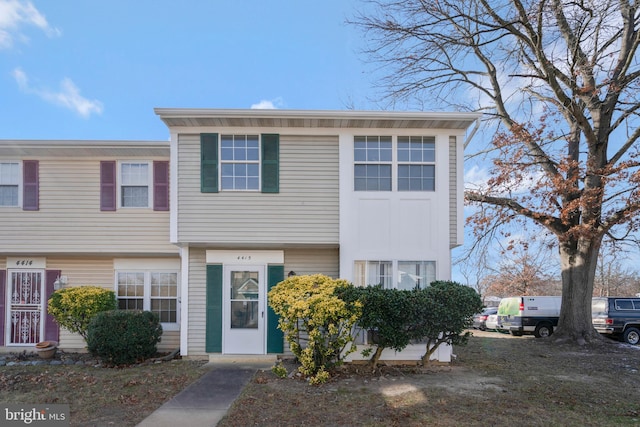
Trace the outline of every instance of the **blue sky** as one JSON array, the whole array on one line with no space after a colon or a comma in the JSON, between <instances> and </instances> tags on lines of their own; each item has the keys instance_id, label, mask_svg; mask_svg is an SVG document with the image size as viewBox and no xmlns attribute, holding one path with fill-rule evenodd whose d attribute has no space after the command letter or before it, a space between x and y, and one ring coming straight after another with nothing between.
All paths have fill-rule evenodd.
<instances>
[{"instance_id":1,"label":"blue sky","mask_svg":"<svg viewBox=\"0 0 640 427\"><path fill-rule=\"evenodd\" d=\"M0 0L0 139L122 139L163 140L169 137L166 127L153 112L153 108L254 108L258 106L286 109L377 109L372 103L372 73L360 51L363 46L363 34L356 28L345 23L363 4L357 0L327 0L320 2L296 0L241 0L227 1L191 0L180 2L165 0L113 0L100 2L81 0Z\"/></svg>"},{"instance_id":2,"label":"blue sky","mask_svg":"<svg viewBox=\"0 0 640 427\"><path fill-rule=\"evenodd\" d=\"M259 108L340 110L351 108L360 110L377 109L374 68L361 52L365 45L363 32L345 22L365 6L361 0L327 0L314 2L302 0L186 0L113 0L105 1L69 0L0 0L0 139L169 140L168 129L154 113L153 108Z\"/></svg>"}]
</instances>

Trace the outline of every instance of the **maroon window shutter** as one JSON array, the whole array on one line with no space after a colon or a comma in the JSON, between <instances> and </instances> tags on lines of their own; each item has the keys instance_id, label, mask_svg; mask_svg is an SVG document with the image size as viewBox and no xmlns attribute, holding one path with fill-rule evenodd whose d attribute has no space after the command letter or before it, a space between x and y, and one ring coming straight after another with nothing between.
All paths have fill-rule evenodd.
<instances>
[{"instance_id":1,"label":"maroon window shutter","mask_svg":"<svg viewBox=\"0 0 640 427\"><path fill-rule=\"evenodd\" d=\"M39 210L39 162L36 160L23 160L23 210L34 211Z\"/></svg>"},{"instance_id":2,"label":"maroon window shutter","mask_svg":"<svg viewBox=\"0 0 640 427\"><path fill-rule=\"evenodd\" d=\"M154 211L169 211L169 161L153 161L154 207Z\"/></svg>"},{"instance_id":3,"label":"maroon window shutter","mask_svg":"<svg viewBox=\"0 0 640 427\"><path fill-rule=\"evenodd\" d=\"M116 161L100 161L100 211L116 211Z\"/></svg>"},{"instance_id":4,"label":"maroon window shutter","mask_svg":"<svg viewBox=\"0 0 640 427\"><path fill-rule=\"evenodd\" d=\"M44 341L59 341L59 326L52 316L48 312L48 302L47 303L47 311L45 314L44 337ZM47 300L49 299L54 291L54 281L60 276L61 272L60 270L46 270L45 275L45 293Z\"/></svg>"},{"instance_id":5,"label":"maroon window shutter","mask_svg":"<svg viewBox=\"0 0 640 427\"><path fill-rule=\"evenodd\" d=\"M0 270L0 346L4 346L5 332L5 327L6 305L5 307L6 301L6 270Z\"/></svg>"}]
</instances>

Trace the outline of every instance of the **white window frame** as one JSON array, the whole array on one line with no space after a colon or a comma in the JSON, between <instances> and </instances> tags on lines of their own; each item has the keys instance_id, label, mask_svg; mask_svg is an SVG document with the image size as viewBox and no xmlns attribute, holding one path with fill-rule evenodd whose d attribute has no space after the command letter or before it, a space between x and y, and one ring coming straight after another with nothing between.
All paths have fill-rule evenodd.
<instances>
[{"instance_id":1,"label":"white window frame","mask_svg":"<svg viewBox=\"0 0 640 427\"><path fill-rule=\"evenodd\" d=\"M119 274L144 274L143 295L142 294L143 303L143 311L151 311L151 299L175 299L176 303L176 322L160 322L164 331L176 331L180 329L180 282L181 276L180 271L176 270L151 268L153 269L135 268L130 268L126 269L120 269L115 271L114 280L114 287L118 304L121 298L118 291ZM151 296L151 275L154 273L167 273L176 275L176 296L163 298ZM126 296L121 297L126 299Z\"/></svg>"},{"instance_id":2,"label":"white window frame","mask_svg":"<svg viewBox=\"0 0 640 427\"><path fill-rule=\"evenodd\" d=\"M354 264L354 286L370 286L383 285L384 288L391 288L394 282L393 277L393 261L387 260L357 260ZM372 268L376 270L375 278L372 277L371 272ZM389 268L389 272L385 271Z\"/></svg>"},{"instance_id":3,"label":"white window frame","mask_svg":"<svg viewBox=\"0 0 640 427\"><path fill-rule=\"evenodd\" d=\"M353 176L353 191L358 192L400 192L405 193L428 192L435 192L437 188L437 163L436 159L437 153L437 137L434 135L419 135L412 134L408 135L367 135L354 135L352 141L353 164L352 168ZM357 166L365 166L368 165L388 165L391 167L390 190L372 190L366 189L364 190L356 188L356 181L355 170ZM399 167L404 165L411 166L433 166L433 190L429 189L413 190L399 190ZM399 150L398 138L410 138L408 139L419 138L424 143L433 140L434 150L434 157L433 161L399 161ZM371 139L378 138L378 142L382 138L391 138L391 151L392 157L390 161L386 160L356 160L356 138L365 138L366 143Z\"/></svg>"},{"instance_id":4,"label":"white window frame","mask_svg":"<svg viewBox=\"0 0 640 427\"><path fill-rule=\"evenodd\" d=\"M0 208L18 208L22 207L23 179L22 161L16 160L4 160L0 162L0 185L16 185L15 183L10 183L4 184L4 178L2 169L2 165L17 165L17 199L17 204L13 205L0 205Z\"/></svg>"},{"instance_id":5,"label":"white window frame","mask_svg":"<svg viewBox=\"0 0 640 427\"><path fill-rule=\"evenodd\" d=\"M395 188L400 192L434 192L436 188L436 141L434 136L398 136L396 139L396 145L395 150L397 162L395 166L397 179ZM425 166L433 166L433 189L406 189L400 190L400 166L420 166L421 168ZM423 159L419 160L400 160L399 155L400 150L398 138L407 138L409 143L415 142L419 142L422 144L429 143L433 143L433 161ZM421 141L413 141L413 139L418 139Z\"/></svg>"},{"instance_id":6,"label":"white window frame","mask_svg":"<svg viewBox=\"0 0 640 427\"><path fill-rule=\"evenodd\" d=\"M402 273L398 266L405 263L418 264L425 268L425 272L432 273L429 277L425 277L424 280L430 283L421 284L420 288L423 289L433 281L437 280L437 262L434 260L422 260L418 261L410 260L358 260L354 261L354 275L353 282L355 286L374 286L380 284L385 288L391 288L400 289L400 285L402 278ZM376 278L371 277L371 272L372 268L376 268ZM385 269L390 268L389 272L379 269L383 264Z\"/></svg>"},{"instance_id":7,"label":"white window frame","mask_svg":"<svg viewBox=\"0 0 640 427\"><path fill-rule=\"evenodd\" d=\"M219 187L221 192L261 192L262 180L262 138L260 134L256 134L248 133L244 134L240 133L226 133L220 135L219 154ZM225 188L223 178L223 173L224 165L257 165L258 171L256 188L248 188L248 181L247 183L246 188L235 188ZM233 142L235 142L236 138L242 137L246 140L250 137L256 137L258 142L257 151L258 149L258 159L234 159L228 160L223 158L223 140L227 137L232 137ZM237 175L232 175L233 179L235 179Z\"/></svg>"},{"instance_id":8,"label":"white window frame","mask_svg":"<svg viewBox=\"0 0 640 427\"><path fill-rule=\"evenodd\" d=\"M361 192L369 191L374 192L388 192L393 191L394 158L395 154L394 145L394 137L386 135L355 135L353 139L353 148L354 162L353 167L354 179L353 184L354 191ZM389 189L358 189L356 183L356 173L355 171L358 166L376 166L379 168L382 166L389 166ZM356 142L365 142L365 147L364 152L366 157L368 157L369 151L368 144L377 142L379 146L381 138L390 139L391 145L390 149L391 159L388 160L379 158L377 159L356 159ZM377 177L379 183L381 178L379 174ZM364 138L364 141L356 141L356 139L361 139ZM385 181L388 177L384 177Z\"/></svg>"},{"instance_id":9,"label":"white window frame","mask_svg":"<svg viewBox=\"0 0 640 427\"><path fill-rule=\"evenodd\" d=\"M153 207L153 162L148 160L122 160L117 162L117 201L118 208L125 209L148 209ZM123 165L129 165L132 164L147 165L147 180L146 184L147 190L147 206L124 206L122 198L123 194L122 188L125 187L122 173Z\"/></svg>"},{"instance_id":10,"label":"white window frame","mask_svg":"<svg viewBox=\"0 0 640 427\"><path fill-rule=\"evenodd\" d=\"M427 261L423 260L419 261L407 260L397 260L396 278L396 287L401 290L401 284L407 278L403 276L407 274L413 276L416 274L401 271L400 266L402 264L411 264L418 267L420 271L419 277L417 279L419 289L423 289L428 286L434 281L436 280L436 261ZM415 276L410 279L416 279ZM405 290L411 290L410 288Z\"/></svg>"}]
</instances>

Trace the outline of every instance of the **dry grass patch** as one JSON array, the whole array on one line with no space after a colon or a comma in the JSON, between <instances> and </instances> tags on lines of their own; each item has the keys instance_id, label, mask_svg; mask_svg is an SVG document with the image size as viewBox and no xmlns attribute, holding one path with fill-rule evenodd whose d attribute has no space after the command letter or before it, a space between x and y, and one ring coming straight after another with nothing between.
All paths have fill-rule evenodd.
<instances>
[{"instance_id":1,"label":"dry grass patch","mask_svg":"<svg viewBox=\"0 0 640 427\"><path fill-rule=\"evenodd\" d=\"M384 366L373 373L360 366L346 366L329 383L313 387L301 380L292 378L280 379L270 372L260 372L245 389L219 426L422 426L426 425L447 426L511 426L515 425L538 426L615 426L640 424L640 348L607 341L597 347L583 348L557 345L548 340L475 331L467 347L455 347L456 359L450 366L440 366L424 369Z\"/></svg>"},{"instance_id":2,"label":"dry grass patch","mask_svg":"<svg viewBox=\"0 0 640 427\"><path fill-rule=\"evenodd\" d=\"M0 402L7 403L42 404L70 404L71 426L112 426L123 427L136 425L152 412L206 372L202 367L203 361L173 360L175 361L117 369L86 366L9 366L0 367Z\"/></svg>"}]
</instances>

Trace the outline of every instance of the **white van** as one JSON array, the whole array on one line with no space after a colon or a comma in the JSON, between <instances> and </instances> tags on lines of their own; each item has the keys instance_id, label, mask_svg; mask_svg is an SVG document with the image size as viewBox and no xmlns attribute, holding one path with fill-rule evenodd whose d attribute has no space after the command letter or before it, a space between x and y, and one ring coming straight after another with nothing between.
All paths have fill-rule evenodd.
<instances>
[{"instance_id":1,"label":"white van","mask_svg":"<svg viewBox=\"0 0 640 427\"><path fill-rule=\"evenodd\" d=\"M502 298L498 308L498 321L499 327L515 336L520 336L524 334L532 334L538 337L545 337L553 334L553 329L557 326L560 312L561 300L561 296L521 296L517 297Z\"/></svg>"}]
</instances>

